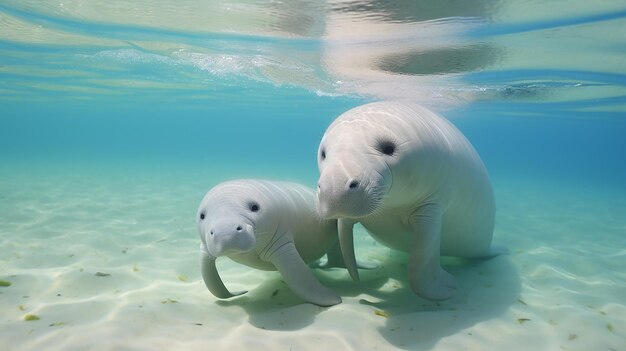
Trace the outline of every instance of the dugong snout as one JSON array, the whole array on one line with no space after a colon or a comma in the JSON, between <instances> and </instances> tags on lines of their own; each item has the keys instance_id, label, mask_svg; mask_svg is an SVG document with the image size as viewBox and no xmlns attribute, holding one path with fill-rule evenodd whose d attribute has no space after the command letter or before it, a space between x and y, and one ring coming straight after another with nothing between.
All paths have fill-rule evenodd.
<instances>
[{"instance_id":1,"label":"dugong snout","mask_svg":"<svg viewBox=\"0 0 626 351\"><path fill-rule=\"evenodd\" d=\"M370 183L369 179L358 174L342 172L328 168L326 172L322 172L318 184L317 194L318 198L318 211L321 217L328 219L335 218L356 218L367 214L373 210L372 205L373 201Z\"/></svg>"},{"instance_id":2,"label":"dugong snout","mask_svg":"<svg viewBox=\"0 0 626 351\"><path fill-rule=\"evenodd\" d=\"M234 217L232 218L224 218L211 223L207 228L208 230L205 235L208 251L212 256L217 257L239 252L245 252L249 251L255 246L256 242L253 226L243 218Z\"/></svg>"},{"instance_id":3,"label":"dugong snout","mask_svg":"<svg viewBox=\"0 0 626 351\"><path fill-rule=\"evenodd\" d=\"M350 217L360 211L360 207L362 207L365 195L363 191L358 187L359 182L354 180L341 187L328 187L320 184L318 187L318 211L321 217L328 219L343 217Z\"/></svg>"}]
</instances>

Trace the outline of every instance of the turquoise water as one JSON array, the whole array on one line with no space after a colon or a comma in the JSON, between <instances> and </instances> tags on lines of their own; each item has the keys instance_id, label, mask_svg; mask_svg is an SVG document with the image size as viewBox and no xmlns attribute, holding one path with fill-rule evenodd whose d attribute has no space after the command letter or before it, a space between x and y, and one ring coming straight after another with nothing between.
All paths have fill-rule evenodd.
<instances>
[{"instance_id":1,"label":"turquoise water","mask_svg":"<svg viewBox=\"0 0 626 351\"><path fill-rule=\"evenodd\" d=\"M0 288L0 350L56 349L61 350L247 349L300 350L325 348L362 350L507 349L624 350L626 335L626 55L626 4L622 1L396 1L301 1L267 2L252 0L241 2L160 2L2 1L0 12L0 279L11 284ZM316 149L327 125L342 112L366 102L389 99L422 103L450 119L472 142L490 171L498 206L494 241L509 248L510 254L482 263L445 261L446 268L459 279L459 296L436 305L416 297L407 289L402 255L390 252L359 231L356 254L379 264L381 269L364 273L362 284L352 283L345 272L314 270L323 283L341 293L344 303L325 310L304 303L284 288L277 273L253 271L224 260L219 262L222 276L232 290L251 290L245 297L219 302L204 288L199 274L194 214L206 191L222 180L244 177L293 180L313 187L317 180ZM39 320L25 321L27 314L37 315Z\"/></svg>"}]
</instances>

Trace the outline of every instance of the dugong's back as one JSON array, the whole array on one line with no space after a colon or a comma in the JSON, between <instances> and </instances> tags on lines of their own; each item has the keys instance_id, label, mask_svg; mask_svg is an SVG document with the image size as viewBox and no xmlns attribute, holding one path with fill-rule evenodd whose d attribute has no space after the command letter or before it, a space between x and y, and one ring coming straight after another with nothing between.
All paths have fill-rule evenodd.
<instances>
[{"instance_id":1,"label":"dugong's back","mask_svg":"<svg viewBox=\"0 0 626 351\"><path fill-rule=\"evenodd\" d=\"M415 113L413 117L417 117L417 123L414 124L422 140L432 135L432 141L442 153L440 160L446 163L441 166L445 181L441 184L440 195L444 211L442 226L441 251L443 255L466 257L473 257L484 256L490 251L495 219L495 203L493 191L484 163L472 145L458 129L450 122L434 113L422 107L417 106L411 108Z\"/></svg>"},{"instance_id":2,"label":"dugong's back","mask_svg":"<svg viewBox=\"0 0 626 351\"><path fill-rule=\"evenodd\" d=\"M274 181L258 179L237 179L223 182L209 191L204 199L213 198L218 202L213 205L220 206L219 200L222 196L237 197L261 197L266 202L270 203L278 209L285 211L291 208L300 210L305 207L315 211L315 194L313 190L303 185L297 183L281 181Z\"/></svg>"},{"instance_id":3,"label":"dugong's back","mask_svg":"<svg viewBox=\"0 0 626 351\"><path fill-rule=\"evenodd\" d=\"M288 214L297 217L303 216L316 218L316 196L312 189L297 183L282 181L275 181L251 179L244 179L223 183L230 187L237 187L242 191L256 192L256 196L261 196L265 198L267 202L273 204L272 211L281 211L284 215Z\"/></svg>"}]
</instances>

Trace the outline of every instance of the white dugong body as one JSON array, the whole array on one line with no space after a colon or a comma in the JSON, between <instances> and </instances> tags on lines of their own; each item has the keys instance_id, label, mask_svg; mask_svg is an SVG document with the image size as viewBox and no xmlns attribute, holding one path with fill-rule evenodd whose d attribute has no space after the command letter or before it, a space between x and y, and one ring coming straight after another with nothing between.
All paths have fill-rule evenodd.
<instances>
[{"instance_id":1,"label":"white dugong body","mask_svg":"<svg viewBox=\"0 0 626 351\"><path fill-rule=\"evenodd\" d=\"M318 152L318 165L320 172L318 187L319 211L324 218L339 218L339 238L346 266L354 279L359 280L354 261L354 251L352 239L352 226L359 221L375 239L388 247L410 253L408 269L410 286L415 293L427 299L438 300L451 297L456 291L455 279L440 266L440 255L474 258L494 255L491 245L495 213L494 196L487 172L479 156L461 132L445 119L422 107L393 102L379 102L360 106L342 114L328 127L321 141Z\"/></svg>"},{"instance_id":2,"label":"white dugong body","mask_svg":"<svg viewBox=\"0 0 626 351\"><path fill-rule=\"evenodd\" d=\"M340 303L341 299L336 293L321 284L312 273L307 265L323 256L337 241L337 227L336 220L323 220L317 213L315 192L307 187L294 183L257 180L234 180L219 184L211 189L202 200L197 213L197 227L201 240L201 271L206 286L216 297L227 298L244 293L231 293L224 285L216 269L215 261L217 257L226 256L239 263L262 270L278 270L294 293L310 303L322 306L328 306Z\"/></svg>"}]
</instances>

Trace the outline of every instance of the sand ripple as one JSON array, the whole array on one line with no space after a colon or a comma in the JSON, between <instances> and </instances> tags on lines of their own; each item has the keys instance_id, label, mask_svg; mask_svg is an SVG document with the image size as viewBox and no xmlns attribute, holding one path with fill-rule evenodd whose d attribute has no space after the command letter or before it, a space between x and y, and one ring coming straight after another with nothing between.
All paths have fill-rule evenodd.
<instances>
[{"instance_id":1,"label":"sand ripple","mask_svg":"<svg viewBox=\"0 0 626 351\"><path fill-rule=\"evenodd\" d=\"M10 287L0 287L0 350L153 350L157 349L354 350L394 349L423 350L471 349L544 350L620 350L626 337L626 276L624 270L626 255L623 244L624 223L624 198L586 194L571 195L529 191L521 184L508 185L500 194L496 241L510 248L511 254L483 262L444 260L446 266L458 279L460 290L458 296L438 304L416 298L406 286L405 255L387 250L358 230L357 252L360 258L380 263L378 269L362 273L362 284L353 284L344 270L315 271L319 278L342 295L344 303L328 309L302 303L284 284L276 272L258 272L223 259L217 262L225 282L231 290L249 290L248 294L232 300L218 301L205 289L199 275L196 236L193 219L198 201L211 184L191 177L148 180L145 176L104 177L94 174L0 178L0 279L10 282ZM38 315L39 320L24 321L26 314Z\"/></svg>"}]
</instances>

